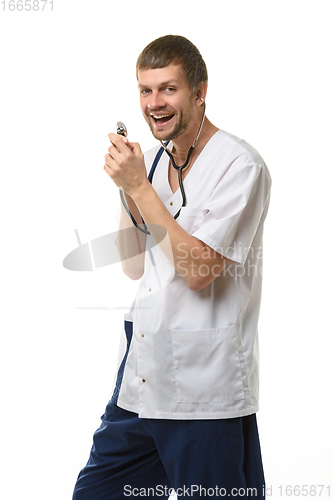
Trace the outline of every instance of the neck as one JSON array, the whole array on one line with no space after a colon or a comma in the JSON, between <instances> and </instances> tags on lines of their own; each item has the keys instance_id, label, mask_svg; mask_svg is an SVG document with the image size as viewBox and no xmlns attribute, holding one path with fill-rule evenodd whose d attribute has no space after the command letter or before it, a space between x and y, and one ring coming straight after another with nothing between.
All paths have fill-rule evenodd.
<instances>
[{"instance_id":1,"label":"neck","mask_svg":"<svg viewBox=\"0 0 333 500\"><path fill-rule=\"evenodd\" d=\"M199 130L201 117L199 121L196 120L195 127L193 126L190 131L187 131L177 138L172 141L174 152L176 153L177 163L181 163L186 159L189 149L193 144ZM219 129L210 122L206 116L196 145L192 154L192 162L200 153L204 147L210 139Z\"/></svg>"}]
</instances>

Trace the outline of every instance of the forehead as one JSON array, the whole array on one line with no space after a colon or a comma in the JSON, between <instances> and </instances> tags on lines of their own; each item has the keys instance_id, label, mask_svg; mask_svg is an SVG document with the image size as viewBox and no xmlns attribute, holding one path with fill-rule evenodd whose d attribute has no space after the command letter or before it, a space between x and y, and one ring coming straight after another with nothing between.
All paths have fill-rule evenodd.
<instances>
[{"instance_id":1,"label":"forehead","mask_svg":"<svg viewBox=\"0 0 333 500\"><path fill-rule=\"evenodd\" d=\"M138 71L138 83L139 87L158 87L166 83L170 83L177 84L180 86L188 86L184 71L181 65L172 63L167 66L163 68L151 69L142 69Z\"/></svg>"}]
</instances>

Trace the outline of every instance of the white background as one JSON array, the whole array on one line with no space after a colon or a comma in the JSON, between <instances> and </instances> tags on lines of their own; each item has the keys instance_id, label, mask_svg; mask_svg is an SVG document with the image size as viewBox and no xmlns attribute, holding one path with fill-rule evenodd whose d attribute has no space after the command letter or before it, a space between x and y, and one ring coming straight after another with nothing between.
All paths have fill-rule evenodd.
<instances>
[{"instance_id":1,"label":"white background","mask_svg":"<svg viewBox=\"0 0 333 500\"><path fill-rule=\"evenodd\" d=\"M127 124L130 139L139 142L144 150L157 145L142 117L139 107L134 65L139 52L152 40L168 33L185 35L198 46L210 71L207 115L214 124L248 141L261 152L271 172L273 184L270 210L266 221L264 282L260 328L261 362L261 408L258 418L266 480L274 499L284 497L286 485L330 485L333 496L332 429L332 334L331 251L332 87L333 10L331 1L181 0L174 2L55 0L53 13L48 5L43 12L9 12L0 2L1 81L0 103L1 215L1 465L0 496L5 500L30 498L51 500L70 499L77 475L87 460L93 436L113 388L121 321L138 285L123 276L117 264L89 273L70 272L62 267L63 258L78 245L73 228L78 229L82 243L116 230L115 215L119 201L118 192L103 169L109 134L120 119Z\"/></svg>"}]
</instances>

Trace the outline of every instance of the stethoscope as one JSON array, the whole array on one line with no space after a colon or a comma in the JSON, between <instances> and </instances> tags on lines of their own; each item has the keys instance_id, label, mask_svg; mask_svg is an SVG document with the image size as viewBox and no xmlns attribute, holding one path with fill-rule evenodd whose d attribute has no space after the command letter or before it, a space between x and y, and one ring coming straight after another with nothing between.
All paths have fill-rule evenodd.
<instances>
[{"instance_id":1,"label":"stethoscope","mask_svg":"<svg viewBox=\"0 0 333 500\"><path fill-rule=\"evenodd\" d=\"M174 156L177 156L177 154L171 152L164 143L160 139L160 142L164 150L168 155L170 159L172 165L178 172L178 177L179 185L182 196L182 203L181 207L174 217L175 221L179 217L181 210L186 204L186 197L184 188L183 183L182 173L189 163L191 156L199 138L203 125L205 117L206 104L203 98L198 96L198 98L202 100L203 104L203 114L199 129L196 137L192 145L189 149L185 163L181 166L177 166L174 160ZM124 195L122 190L120 190L120 195L123 206L126 211L130 217L133 223L138 230L148 235L152 234L148 231L146 224L142 218L143 228L140 227L133 216L128 208ZM127 131L126 127L123 122L117 122L117 134L122 136L127 137Z\"/></svg>"}]
</instances>

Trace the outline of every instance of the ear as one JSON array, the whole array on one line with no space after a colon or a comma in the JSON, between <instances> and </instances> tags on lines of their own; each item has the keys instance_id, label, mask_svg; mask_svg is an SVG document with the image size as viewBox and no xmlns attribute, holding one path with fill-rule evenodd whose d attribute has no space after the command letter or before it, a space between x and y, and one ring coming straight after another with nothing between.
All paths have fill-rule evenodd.
<instances>
[{"instance_id":1,"label":"ear","mask_svg":"<svg viewBox=\"0 0 333 500\"><path fill-rule=\"evenodd\" d=\"M198 87L196 93L196 106L201 106L203 103L202 99L205 100L206 100L207 90L208 86L206 82L201 82Z\"/></svg>"}]
</instances>

